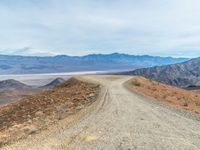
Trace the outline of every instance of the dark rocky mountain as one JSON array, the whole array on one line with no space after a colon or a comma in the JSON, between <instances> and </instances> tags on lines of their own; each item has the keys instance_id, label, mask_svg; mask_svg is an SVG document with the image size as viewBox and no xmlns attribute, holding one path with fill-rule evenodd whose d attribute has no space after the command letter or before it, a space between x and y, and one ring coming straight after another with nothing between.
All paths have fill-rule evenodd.
<instances>
[{"instance_id":1,"label":"dark rocky mountain","mask_svg":"<svg viewBox=\"0 0 200 150\"><path fill-rule=\"evenodd\" d=\"M9 103L14 101L23 97L34 93L40 90L36 88L34 88L23 83L13 79L10 79L6 80L0 81L0 105L3 104Z\"/></svg>"},{"instance_id":2,"label":"dark rocky mountain","mask_svg":"<svg viewBox=\"0 0 200 150\"><path fill-rule=\"evenodd\" d=\"M45 57L23 56L16 56L0 55L0 74L19 74L42 73L50 73L61 72L84 71L92 71L113 70L125 70L141 68L146 67L150 67L158 65L163 65L179 63L190 59L185 58L181 58L163 57L149 56L147 55L139 56L124 54L115 53L111 54L94 54L83 56L72 56L60 55L52 57Z\"/></svg>"},{"instance_id":3,"label":"dark rocky mountain","mask_svg":"<svg viewBox=\"0 0 200 150\"><path fill-rule=\"evenodd\" d=\"M52 88L64 82L65 80L62 78L56 78L56 79L44 86L41 87L43 88Z\"/></svg>"},{"instance_id":4,"label":"dark rocky mountain","mask_svg":"<svg viewBox=\"0 0 200 150\"><path fill-rule=\"evenodd\" d=\"M133 71L123 73L121 74L138 75L143 76L147 78L151 79L168 84L175 86L186 87L199 87L200 85L200 58L196 58L185 62L176 64L160 66L153 67L140 69L137 69Z\"/></svg>"},{"instance_id":5,"label":"dark rocky mountain","mask_svg":"<svg viewBox=\"0 0 200 150\"><path fill-rule=\"evenodd\" d=\"M55 87L55 86L60 84L64 82L65 80L62 78L57 78L55 79L49 83L45 85L40 87L30 86L23 83L19 81L12 79L11 79L0 81L0 91L12 89L13 90L29 90L33 89L46 88L51 88Z\"/></svg>"},{"instance_id":6,"label":"dark rocky mountain","mask_svg":"<svg viewBox=\"0 0 200 150\"><path fill-rule=\"evenodd\" d=\"M61 78L57 78L48 84L41 87L33 87L25 84L19 81L11 79L7 80L0 81L0 105L3 104L9 103L15 101L24 97L38 92L44 90L52 88L64 82L65 80Z\"/></svg>"},{"instance_id":7,"label":"dark rocky mountain","mask_svg":"<svg viewBox=\"0 0 200 150\"><path fill-rule=\"evenodd\" d=\"M30 86L29 86L23 83L13 79L10 79L6 80L0 81L0 90L11 89L21 89L21 90L25 89L29 89L32 87Z\"/></svg>"}]
</instances>

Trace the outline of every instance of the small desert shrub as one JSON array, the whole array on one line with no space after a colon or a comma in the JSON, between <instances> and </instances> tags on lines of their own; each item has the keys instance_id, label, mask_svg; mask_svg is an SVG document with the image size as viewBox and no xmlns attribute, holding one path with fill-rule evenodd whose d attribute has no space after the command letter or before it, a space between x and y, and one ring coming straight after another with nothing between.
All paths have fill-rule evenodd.
<instances>
[{"instance_id":1,"label":"small desert shrub","mask_svg":"<svg viewBox=\"0 0 200 150\"><path fill-rule=\"evenodd\" d=\"M195 101L196 106L200 106L200 101L196 102Z\"/></svg>"},{"instance_id":2,"label":"small desert shrub","mask_svg":"<svg viewBox=\"0 0 200 150\"><path fill-rule=\"evenodd\" d=\"M176 95L179 93L175 91L173 94Z\"/></svg>"},{"instance_id":3,"label":"small desert shrub","mask_svg":"<svg viewBox=\"0 0 200 150\"><path fill-rule=\"evenodd\" d=\"M141 85L141 83L136 80L135 80L132 82L134 86L136 86L140 87Z\"/></svg>"},{"instance_id":4,"label":"small desert shrub","mask_svg":"<svg viewBox=\"0 0 200 150\"><path fill-rule=\"evenodd\" d=\"M165 93L165 95L163 95L163 99L166 99L168 97Z\"/></svg>"},{"instance_id":5,"label":"small desert shrub","mask_svg":"<svg viewBox=\"0 0 200 150\"><path fill-rule=\"evenodd\" d=\"M187 107L188 105L189 104L185 101L187 100L182 100L182 106Z\"/></svg>"},{"instance_id":6,"label":"small desert shrub","mask_svg":"<svg viewBox=\"0 0 200 150\"><path fill-rule=\"evenodd\" d=\"M178 101L182 100L182 97L177 97L177 100L180 100Z\"/></svg>"}]
</instances>

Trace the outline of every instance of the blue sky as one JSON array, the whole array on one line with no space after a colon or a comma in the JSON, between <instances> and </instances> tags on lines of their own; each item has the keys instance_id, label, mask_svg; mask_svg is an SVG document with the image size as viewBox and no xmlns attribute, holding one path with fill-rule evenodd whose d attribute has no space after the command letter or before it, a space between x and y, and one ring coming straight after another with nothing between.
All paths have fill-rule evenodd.
<instances>
[{"instance_id":1,"label":"blue sky","mask_svg":"<svg viewBox=\"0 0 200 150\"><path fill-rule=\"evenodd\" d=\"M48 0L0 0L0 54L7 54L34 55L54 55L58 54L81 55L92 53L108 53L117 52L133 54L143 54L180 57L196 57L200 56L200 0L98 0Z\"/></svg>"}]
</instances>

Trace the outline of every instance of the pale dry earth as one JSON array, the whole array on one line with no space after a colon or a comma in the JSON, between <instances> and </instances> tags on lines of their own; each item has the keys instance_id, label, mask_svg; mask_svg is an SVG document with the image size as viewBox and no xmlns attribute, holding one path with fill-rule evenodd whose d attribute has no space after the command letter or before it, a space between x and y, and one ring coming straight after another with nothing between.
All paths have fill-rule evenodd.
<instances>
[{"instance_id":1,"label":"pale dry earth","mask_svg":"<svg viewBox=\"0 0 200 150\"><path fill-rule=\"evenodd\" d=\"M147 150L161 150L165 149L169 150L196 150L200 149L200 122L198 121L198 117L194 117L192 113L182 112L175 109L166 107L158 102L146 98L128 90L124 85L125 82L132 78L128 76L85 76L80 78L87 81L100 83L103 87L98 100L91 106L70 117L60 121L60 123L51 127L46 131L33 135L26 139L10 145L3 147L2 150L61 150L95 150L93 149L114 150L132 150L136 149Z\"/></svg>"}]
</instances>

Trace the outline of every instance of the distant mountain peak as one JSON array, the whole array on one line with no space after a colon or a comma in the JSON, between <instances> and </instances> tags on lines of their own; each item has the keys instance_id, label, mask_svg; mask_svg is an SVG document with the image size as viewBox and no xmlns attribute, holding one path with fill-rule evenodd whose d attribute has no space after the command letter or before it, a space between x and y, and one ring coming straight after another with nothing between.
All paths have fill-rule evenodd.
<instances>
[{"instance_id":1,"label":"distant mountain peak","mask_svg":"<svg viewBox=\"0 0 200 150\"><path fill-rule=\"evenodd\" d=\"M62 78L57 78L55 79L49 83L42 87L43 88L51 88L56 86L64 82L65 80Z\"/></svg>"},{"instance_id":2,"label":"distant mountain peak","mask_svg":"<svg viewBox=\"0 0 200 150\"><path fill-rule=\"evenodd\" d=\"M29 88L31 87L23 83L13 79L9 79L7 80L0 81L0 89L9 89L11 88L16 89L20 89Z\"/></svg>"}]
</instances>

